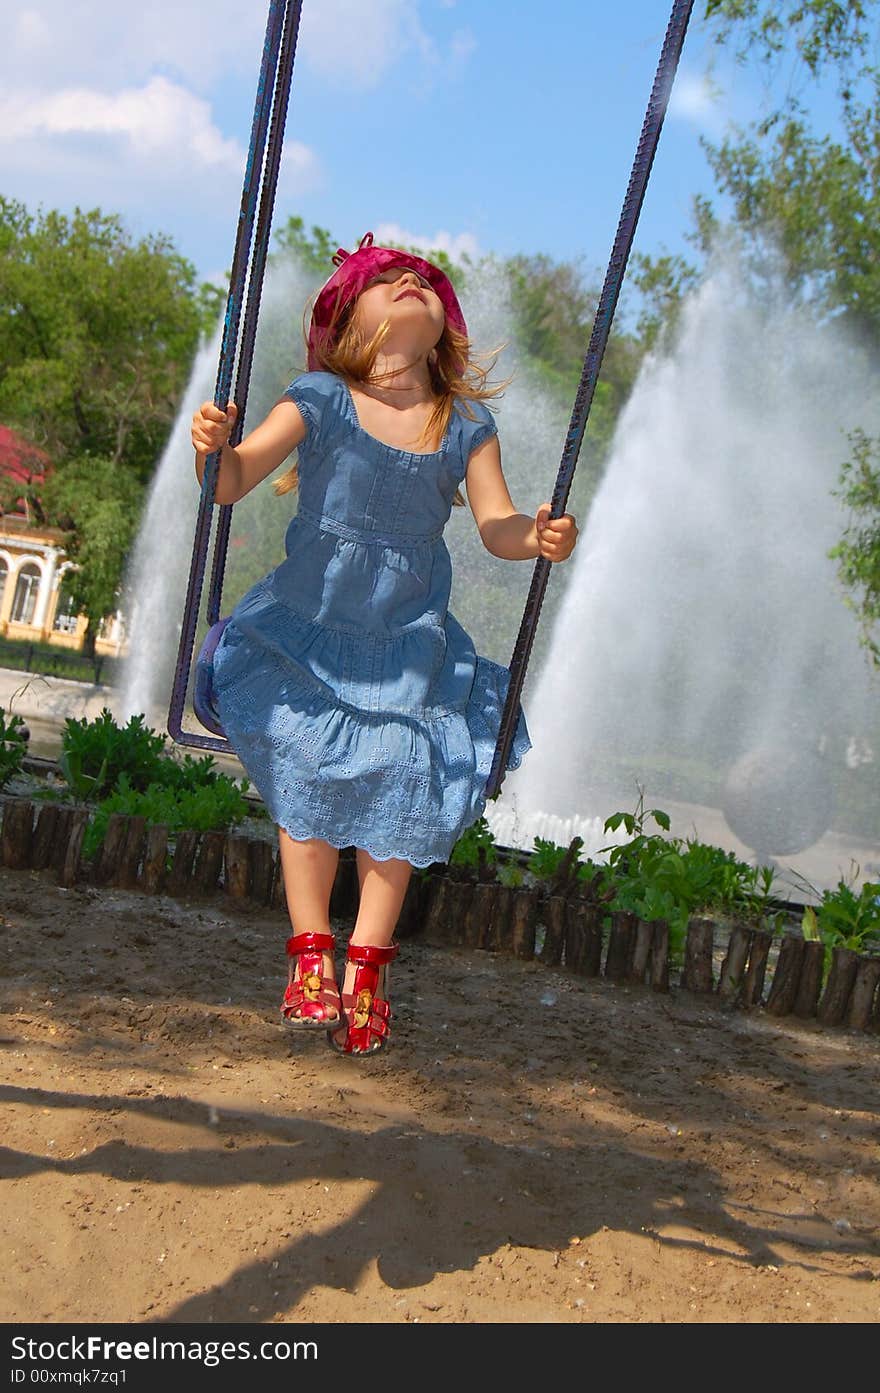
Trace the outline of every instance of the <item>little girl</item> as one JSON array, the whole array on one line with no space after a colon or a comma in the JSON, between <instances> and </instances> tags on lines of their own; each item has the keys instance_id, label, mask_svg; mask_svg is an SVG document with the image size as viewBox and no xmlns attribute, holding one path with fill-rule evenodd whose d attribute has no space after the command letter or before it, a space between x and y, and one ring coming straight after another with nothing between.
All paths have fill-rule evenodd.
<instances>
[{"instance_id":1,"label":"little girl","mask_svg":"<svg viewBox=\"0 0 880 1393\"><path fill-rule=\"evenodd\" d=\"M487 386L487 372L472 360L465 321L452 284L439 268L415 255L376 246L368 233L354 253L336 252L335 271L317 295L307 335L308 372L294 380L269 416L234 449L228 443L238 409L205 403L192 419L199 481L207 455L222 448L215 502L234 504L296 451L298 463L274 485L278 493L298 486L299 506L286 534L286 560L239 601L213 654L209 679L218 720L279 828L282 870L293 933L287 944L290 973L281 1011L293 1027L324 1029L332 1046L348 1054L374 1053L387 1043L390 1026L386 968L399 949L391 942L412 869L446 861L461 833L480 816L510 673L477 655L467 634L449 612L451 560L441 536L462 482L486 550L501 559L562 561L572 553L578 530L570 514L551 522L547 503L534 519L515 511L503 476L494 418L484 403L500 389ZM361 898L340 995L335 979L329 904L341 847L355 846ZM508 766L517 767L531 743L521 714Z\"/></svg>"}]
</instances>

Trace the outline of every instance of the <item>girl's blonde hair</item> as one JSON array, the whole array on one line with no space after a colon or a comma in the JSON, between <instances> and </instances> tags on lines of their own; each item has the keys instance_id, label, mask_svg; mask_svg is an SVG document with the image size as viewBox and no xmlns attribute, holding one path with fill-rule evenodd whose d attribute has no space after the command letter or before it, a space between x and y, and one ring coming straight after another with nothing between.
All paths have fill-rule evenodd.
<instances>
[{"instance_id":1,"label":"girl's blonde hair","mask_svg":"<svg viewBox=\"0 0 880 1393\"><path fill-rule=\"evenodd\" d=\"M495 366L500 348L487 354L475 355L468 337L447 323L437 344L428 357L430 380L436 403L417 442L436 449L444 439L457 399L464 403L464 413L471 419L476 419L468 403L475 401L488 401L502 393L508 382L489 384L489 377ZM318 369L332 373L352 382L382 384L386 377L375 377L375 364L390 327L389 321L384 321L369 340L365 339L354 313L357 299L344 305L317 347ZM294 465L272 484L274 492L280 496L294 490L298 487L298 465ZM466 501L457 489L452 504L463 507ZM312 316L306 309L306 327Z\"/></svg>"}]
</instances>

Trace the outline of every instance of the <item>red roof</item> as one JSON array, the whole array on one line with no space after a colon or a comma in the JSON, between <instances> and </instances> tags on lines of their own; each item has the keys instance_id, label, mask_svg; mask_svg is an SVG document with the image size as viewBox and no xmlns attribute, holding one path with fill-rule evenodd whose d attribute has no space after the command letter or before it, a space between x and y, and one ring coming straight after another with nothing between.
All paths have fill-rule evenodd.
<instances>
[{"instance_id":1,"label":"red roof","mask_svg":"<svg viewBox=\"0 0 880 1393\"><path fill-rule=\"evenodd\" d=\"M48 458L43 452L20 438L9 428L0 423L0 474L22 485L29 484L33 479L42 480L45 475ZM27 516L27 508L24 498L18 500L17 515ZM0 514L4 510L0 504Z\"/></svg>"}]
</instances>

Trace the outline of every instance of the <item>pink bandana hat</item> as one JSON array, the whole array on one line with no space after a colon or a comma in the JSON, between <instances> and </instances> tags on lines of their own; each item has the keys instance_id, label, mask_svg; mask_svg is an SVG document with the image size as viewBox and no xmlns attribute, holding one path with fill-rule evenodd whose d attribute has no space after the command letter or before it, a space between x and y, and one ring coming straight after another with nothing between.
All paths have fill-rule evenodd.
<instances>
[{"instance_id":1,"label":"pink bandana hat","mask_svg":"<svg viewBox=\"0 0 880 1393\"><path fill-rule=\"evenodd\" d=\"M390 267L402 266L412 269L429 283L440 299L445 311L447 324L466 336L467 327L458 299L450 281L443 271L423 258L406 252L373 245L373 233L368 232L352 254L340 248L332 259L337 268L320 290L315 300L308 336L308 368L313 371L320 367L317 355L318 346L329 331L340 310L357 298L368 283Z\"/></svg>"}]
</instances>

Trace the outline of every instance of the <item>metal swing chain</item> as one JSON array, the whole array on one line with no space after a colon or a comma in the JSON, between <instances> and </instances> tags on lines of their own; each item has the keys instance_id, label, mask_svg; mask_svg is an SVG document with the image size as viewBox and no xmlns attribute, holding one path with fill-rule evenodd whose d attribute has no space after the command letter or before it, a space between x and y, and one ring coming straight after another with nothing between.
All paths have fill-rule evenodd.
<instances>
[{"instance_id":1,"label":"metal swing chain","mask_svg":"<svg viewBox=\"0 0 880 1393\"><path fill-rule=\"evenodd\" d=\"M675 0L658 65L591 334L553 494L550 517L556 520L564 513L624 275L694 1ZM545 557L538 558L510 666L510 680L485 797L492 798L500 791L519 716L521 693L552 564Z\"/></svg>"},{"instance_id":2,"label":"metal swing chain","mask_svg":"<svg viewBox=\"0 0 880 1393\"><path fill-rule=\"evenodd\" d=\"M236 446L242 438L253 359L260 303L268 252L275 196L283 148L283 140L301 10L301 0L290 0L285 20L268 141L267 151L248 287L248 297L242 324L242 334L234 397L239 415L230 439L230 445ZM210 625L219 620L222 590L233 505L221 505L216 533L213 564L206 616Z\"/></svg>"},{"instance_id":3,"label":"metal swing chain","mask_svg":"<svg viewBox=\"0 0 880 1393\"><path fill-rule=\"evenodd\" d=\"M229 400L246 283L248 292L235 393L240 407L234 440L240 439L249 384L263 276L266 260L302 0L270 0L230 281L213 403L224 410ZM202 483L191 564L168 718L168 732L177 743L195 748L223 751L231 748L226 740L183 731L182 720L190 673L210 536L220 451L207 457ZM209 605L219 607L231 507L221 508ZM260 213L252 261L250 256L258 194L262 183ZM268 156L266 149L272 106L272 117Z\"/></svg>"}]
</instances>

